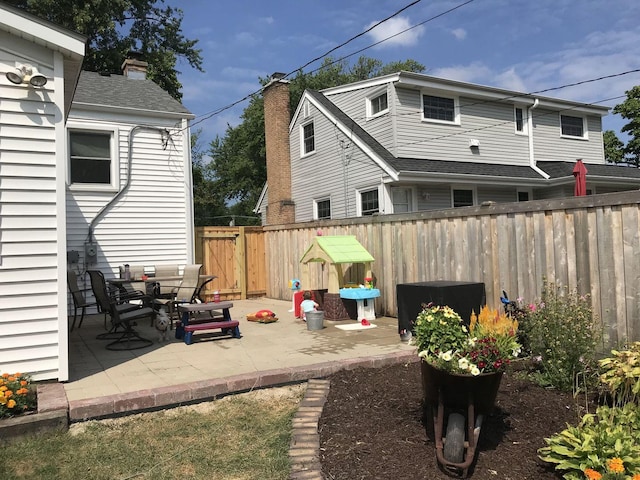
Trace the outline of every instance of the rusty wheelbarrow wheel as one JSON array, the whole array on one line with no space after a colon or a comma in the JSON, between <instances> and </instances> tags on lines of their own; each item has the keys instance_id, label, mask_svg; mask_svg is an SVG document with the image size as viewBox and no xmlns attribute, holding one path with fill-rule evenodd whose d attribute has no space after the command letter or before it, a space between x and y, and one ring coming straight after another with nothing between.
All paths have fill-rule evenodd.
<instances>
[{"instance_id":1,"label":"rusty wheelbarrow wheel","mask_svg":"<svg viewBox=\"0 0 640 480\"><path fill-rule=\"evenodd\" d=\"M465 417L458 413L451 413L448 418L445 441L443 450L444 458L448 461L454 463L462 463L464 458L465 426Z\"/></svg>"}]
</instances>

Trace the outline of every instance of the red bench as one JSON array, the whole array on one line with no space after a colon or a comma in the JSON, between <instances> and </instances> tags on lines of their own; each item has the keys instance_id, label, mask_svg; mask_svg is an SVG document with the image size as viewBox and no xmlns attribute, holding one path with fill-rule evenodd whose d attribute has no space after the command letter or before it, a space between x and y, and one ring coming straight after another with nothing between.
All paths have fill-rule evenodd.
<instances>
[{"instance_id":1,"label":"red bench","mask_svg":"<svg viewBox=\"0 0 640 480\"><path fill-rule=\"evenodd\" d=\"M211 322L190 324L183 326L185 344L189 345L193 343L193 332L203 330L221 329L223 334L230 335L234 338L241 338L238 321L215 321Z\"/></svg>"}]
</instances>

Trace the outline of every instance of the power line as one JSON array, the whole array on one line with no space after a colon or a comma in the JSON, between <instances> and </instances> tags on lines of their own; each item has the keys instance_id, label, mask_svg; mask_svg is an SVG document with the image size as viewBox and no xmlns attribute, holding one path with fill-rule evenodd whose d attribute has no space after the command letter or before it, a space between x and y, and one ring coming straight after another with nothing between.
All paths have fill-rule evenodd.
<instances>
[{"instance_id":1,"label":"power line","mask_svg":"<svg viewBox=\"0 0 640 480\"><path fill-rule=\"evenodd\" d=\"M460 4L403 30L381 40L349 54L309 72L313 73L371 48L387 41L411 30L441 17L475 1L476 0L468 0ZM352 37L338 46L331 49L325 53L286 74L283 78L288 77L294 73L319 60L326 57L326 56L372 30L381 24L396 16L408 8L422 0L417 0L406 6L362 32ZM203 117L191 123L192 127L228 109L260 93L263 89L261 88L236 101L215 111L203 114Z\"/></svg>"},{"instance_id":2,"label":"power line","mask_svg":"<svg viewBox=\"0 0 640 480\"><path fill-rule=\"evenodd\" d=\"M414 5L420 2L422 0L414 0L414 1L395 12L384 19L376 23L364 31L353 36L339 45L299 67L286 74L284 78L285 78L313 63L325 57L336 50L346 45L372 30L383 23L393 18ZM214 116L219 114L248 99L258 94L262 91L262 86L261 88L230 104L208 113L204 114L203 118L200 119L191 123L192 127ZM467 3L475 0L469 0Z\"/></svg>"}]
</instances>

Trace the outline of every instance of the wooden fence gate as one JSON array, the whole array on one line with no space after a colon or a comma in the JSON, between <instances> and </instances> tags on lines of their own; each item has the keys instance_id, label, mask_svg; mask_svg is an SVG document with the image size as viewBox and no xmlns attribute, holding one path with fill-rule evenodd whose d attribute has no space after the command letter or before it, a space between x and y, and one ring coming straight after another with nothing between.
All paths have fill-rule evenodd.
<instances>
[{"instance_id":1,"label":"wooden fence gate","mask_svg":"<svg viewBox=\"0 0 640 480\"><path fill-rule=\"evenodd\" d=\"M214 291L219 291L222 300L234 300L265 296L267 279L263 227L225 227L208 226L195 228L195 253L196 263L201 263L205 274L218 276L207 285L204 295L207 300L211 300Z\"/></svg>"}]
</instances>

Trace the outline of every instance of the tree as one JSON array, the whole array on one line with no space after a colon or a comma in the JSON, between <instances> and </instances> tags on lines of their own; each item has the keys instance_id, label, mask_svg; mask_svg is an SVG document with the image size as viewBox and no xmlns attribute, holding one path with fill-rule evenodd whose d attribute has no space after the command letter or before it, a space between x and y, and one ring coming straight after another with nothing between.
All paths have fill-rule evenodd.
<instances>
[{"instance_id":1,"label":"tree","mask_svg":"<svg viewBox=\"0 0 640 480\"><path fill-rule=\"evenodd\" d=\"M200 50L195 48L197 41L184 38L181 29L183 14L181 10L169 6L163 7L164 0L4 0L9 3L30 13L82 34L88 37L87 50L83 65L85 70L115 73L121 73L121 66L128 53L133 50L139 52L148 64L148 77L179 101L182 97L181 85L178 80L176 66L178 58L185 58L190 66L203 72Z\"/></svg>"},{"instance_id":2,"label":"tree","mask_svg":"<svg viewBox=\"0 0 640 480\"><path fill-rule=\"evenodd\" d=\"M624 155L624 161L637 167L640 166L640 84L625 92L628 98L623 102L615 106L612 113L618 114L623 118L631 120L621 128L621 132L629 134L630 138L623 149Z\"/></svg>"},{"instance_id":3,"label":"tree","mask_svg":"<svg viewBox=\"0 0 640 480\"><path fill-rule=\"evenodd\" d=\"M266 151L265 144L263 98L256 94L251 100L241 116L242 123L235 127L228 126L223 138L217 137L211 143L209 153L212 159L212 170L227 201L234 202L234 211L241 215L251 216L266 180ZM290 98L291 112L294 112L305 89L319 90L374 77L403 70L423 73L425 67L412 59L404 62L394 62L384 65L381 61L366 57L360 57L351 68L346 61L335 61L328 56L317 71L306 73L298 70L290 85ZM260 83L265 86L270 79L260 78Z\"/></svg>"},{"instance_id":4,"label":"tree","mask_svg":"<svg viewBox=\"0 0 640 480\"><path fill-rule=\"evenodd\" d=\"M223 196L219 193L219 189L216 181L212 175L208 160L200 142L201 129L191 133L192 176L193 183L194 224L197 226L216 225L223 225L228 223L229 219L229 212Z\"/></svg>"},{"instance_id":5,"label":"tree","mask_svg":"<svg viewBox=\"0 0 640 480\"><path fill-rule=\"evenodd\" d=\"M624 155L624 146L623 142L619 139L613 130L608 130L603 133L604 149L604 154L606 162L613 163L620 163L625 162Z\"/></svg>"}]
</instances>

